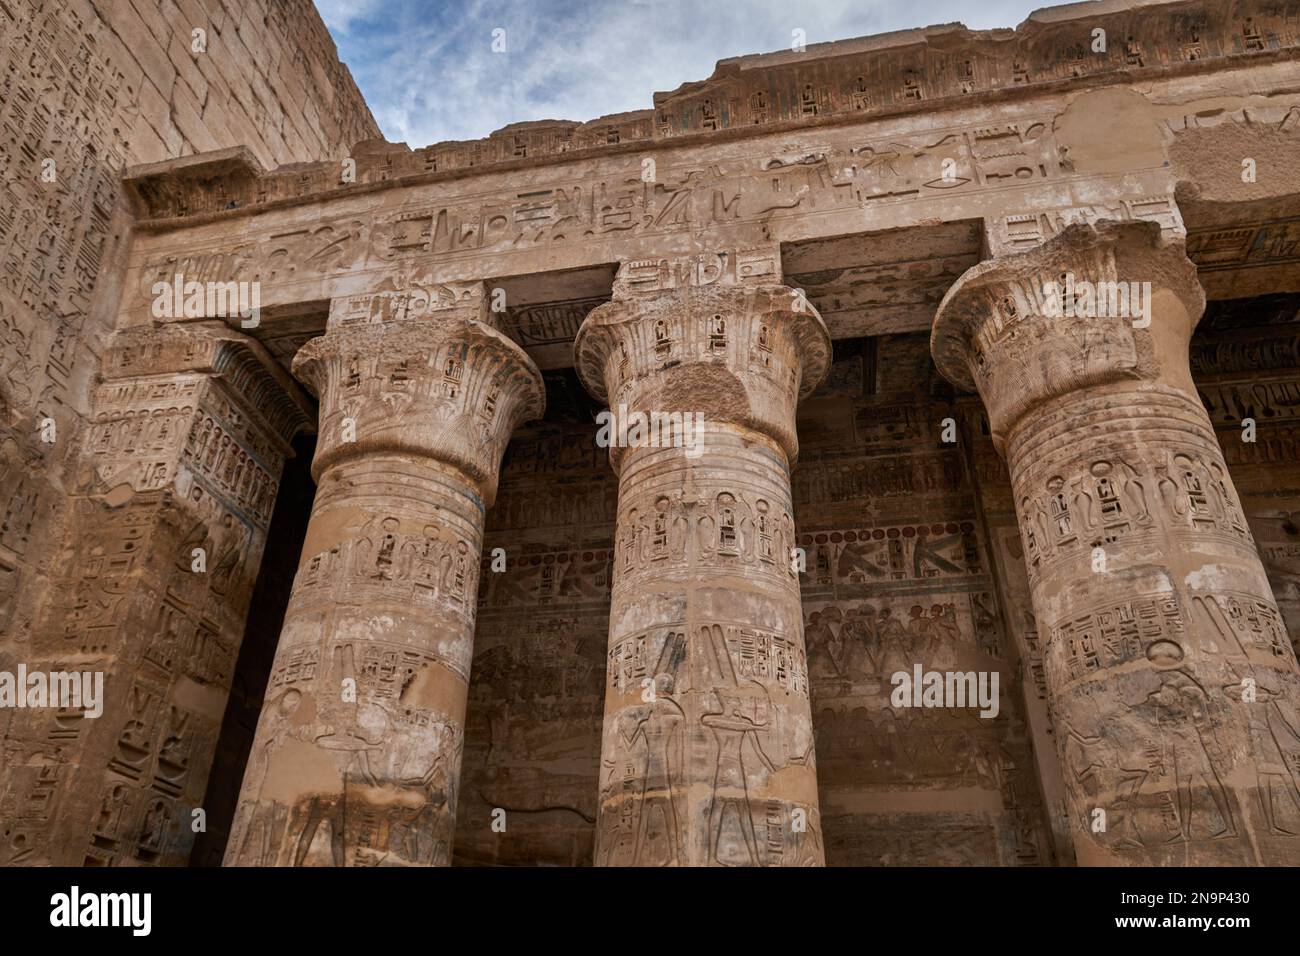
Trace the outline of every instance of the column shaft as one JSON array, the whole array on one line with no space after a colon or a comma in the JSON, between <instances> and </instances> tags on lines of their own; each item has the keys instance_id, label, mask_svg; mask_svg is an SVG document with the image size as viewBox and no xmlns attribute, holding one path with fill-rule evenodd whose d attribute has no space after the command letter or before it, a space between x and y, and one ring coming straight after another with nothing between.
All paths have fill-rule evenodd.
<instances>
[{"instance_id":1,"label":"column shaft","mask_svg":"<svg viewBox=\"0 0 1300 956\"><path fill-rule=\"evenodd\" d=\"M247 770L225 862L242 865L445 865L450 862L472 648L484 512L493 497L501 454L515 423L540 412L543 396L539 376L524 352L485 322L482 311L456 309L419 320L389 302L348 321L355 308L338 305L326 335L307 344L295 360L295 370L317 388L322 398L322 438L313 467L319 488ZM399 321L370 321L368 316L396 314Z\"/></svg>"},{"instance_id":2,"label":"column shaft","mask_svg":"<svg viewBox=\"0 0 1300 956\"><path fill-rule=\"evenodd\" d=\"M695 419L694 442L612 444L611 457L620 479L597 843L597 865L818 865L823 861L800 593L792 556L794 532L789 469L795 453L794 403L821 382L829 357L829 338L812 308L792 312L793 291L782 286L660 289L646 296L620 286L620 298L589 316L577 340L580 373L591 391L609 400L614 415L680 414L688 434Z\"/></svg>"},{"instance_id":3,"label":"column shaft","mask_svg":"<svg viewBox=\"0 0 1300 956\"><path fill-rule=\"evenodd\" d=\"M976 267L959 281L941 307L933 338L936 361L953 382L978 387L1010 470L1037 620L1044 635L1049 702L1070 801L1077 854L1081 864L1220 864L1300 862L1300 673L1210 422L1191 384L1186 349L1204 298L1179 243L1166 243L1146 224L1076 226L1043 248ZM1108 315L1056 295L1085 284L1115 283L1135 295L1149 282L1149 314Z\"/></svg>"}]
</instances>

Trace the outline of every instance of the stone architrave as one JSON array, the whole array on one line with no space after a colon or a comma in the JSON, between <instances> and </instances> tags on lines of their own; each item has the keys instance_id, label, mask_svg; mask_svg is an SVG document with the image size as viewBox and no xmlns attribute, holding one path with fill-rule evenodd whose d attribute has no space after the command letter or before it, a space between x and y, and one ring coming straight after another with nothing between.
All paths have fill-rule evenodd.
<instances>
[{"instance_id":1,"label":"stone architrave","mask_svg":"<svg viewBox=\"0 0 1300 956\"><path fill-rule=\"evenodd\" d=\"M575 341L577 371L589 391L610 405L610 461L620 478L596 852L597 865L820 865L823 861L807 671L789 471L797 455L795 404L814 390L828 371L831 340L820 317L799 292L781 284L776 251L623 263L615 284L615 299L588 315Z\"/></svg>"},{"instance_id":2,"label":"stone architrave","mask_svg":"<svg viewBox=\"0 0 1300 956\"><path fill-rule=\"evenodd\" d=\"M321 397L320 438L312 469L318 488L226 855L226 865L447 865L450 861L473 639L484 514L494 499L501 456L516 424L541 414L545 392L533 361L491 323L481 283L458 288L411 289L334 301L326 334L307 343L294 359L294 369Z\"/></svg>"},{"instance_id":3,"label":"stone architrave","mask_svg":"<svg viewBox=\"0 0 1300 956\"><path fill-rule=\"evenodd\" d=\"M1205 302L1182 241L1162 239L1155 224L1103 222L1073 226L1036 249L983 262L965 273L941 303L931 340L933 358L948 380L982 395L995 444L1009 465L1036 618L1045 641L1046 681L1078 859L1084 865L1300 864L1300 835L1287 825L1300 805L1300 672L1210 420L1191 381L1188 344Z\"/></svg>"}]
</instances>

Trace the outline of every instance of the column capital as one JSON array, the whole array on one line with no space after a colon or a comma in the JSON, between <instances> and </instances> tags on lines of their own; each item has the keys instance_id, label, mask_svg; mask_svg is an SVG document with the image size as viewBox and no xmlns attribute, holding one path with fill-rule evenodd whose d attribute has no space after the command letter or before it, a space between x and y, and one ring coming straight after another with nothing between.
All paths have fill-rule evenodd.
<instances>
[{"instance_id":1,"label":"column capital","mask_svg":"<svg viewBox=\"0 0 1300 956\"><path fill-rule=\"evenodd\" d=\"M961 276L939 305L931 337L931 350L938 369L954 385L979 392L988 411L995 443L1000 449L1027 409L1083 388L1119 382L1162 384L1194 392L1188 368L1188 342L1204 308L1205 296L1181 239L1163 239L1158 223L1108 220L1073 225L1038 247L981 262Z\"/></svg>"},{"instance_id":2,"label":"column capital","mask_svg":"<svg viewBox=\"0 0 1300 956\"><path fill-rule=\"evenodd\" d=\"M589 313L575 339L575 366L587 391L614 409L625 407L633 411L698 412L711 421L726 422L756 429L776 441L793 463L798 449L794 426L794 406L818 387L830 369L831 339L822 318L800 291L781 284L772 261L736 262L735 267L715 277L703 271L698 257L688 260L641 260L622 263L615 284L615 299Z\"/></svg>"},{"instance_id":3,"label":"column capital","mask_svg":"<svg viewBox=\"0 0 1300 956\"><path fill-rule=\"evenodd\" d=\"M317 480L334 463L360 455L397 454L438 461L464 473L488 507L493 502L501 457L512 432L521 421L541 416L546 401L542 376L524 350L491 324L481 286L478 293L442 300L425 289L387 291L333 301L327 333L304 344L293 360L293 370L321 400L320 441L312 472Z\"/></svg>"}]
</instances>

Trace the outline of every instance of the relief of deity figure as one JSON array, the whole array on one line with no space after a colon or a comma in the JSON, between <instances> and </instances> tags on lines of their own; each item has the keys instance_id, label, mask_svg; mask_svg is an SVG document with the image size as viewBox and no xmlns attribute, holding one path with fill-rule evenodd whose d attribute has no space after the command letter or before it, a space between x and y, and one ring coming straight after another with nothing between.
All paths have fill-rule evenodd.
<instances>
[{"instance_id":1,"label":"relief of deity figure","mask_svg":"<svg viewBox=\"0 0 1300 956\"><path fill-rule=\"evenodd\" d=\"M866 604L859 607L850 607L846 613L841 635L842 640L841 665L844 675L850 679L862 680L878 676L873 651L876 646L874 623L876 612L872 605Z\"/></svg>"},{"instance_id":2,"label":"relief of deity figure","mask_svg":"<svg viewBox=\"0 0 1300 956\"><path fill-rule=\"evenodd\" d=\"M759 733L767 724L765 713L761 721L758 716L743 712L746 703L759 704L753 699L718 691L717 695L724 712L705 714L700 721L712 730L716 741L717 753L709 815L709 860L720 865L735 865L722 857L731 856L738 847L735 842L724 840L729 817L733 818L743 840L745 855L742 865L762 865L763 861L758 848L749 796L744 746L749 741L761 764L770 773L776 773L776 768L764 750Z\"/></svg>"},{"instance_id":3,"label":"relief of deity figure","mask_svg":"<svg viewBox=\"0 0 1300 956\"><path fill-rule=\"evenodd\" d=\"M879 674L887 681L891 675L900 671L911 672L914 664L919 662L913 642L902 622L893 617L891 608L882 607L879 612L875 628L877 644L876 658L879 662Z\"/></svg>"},{"instance_id":4,"label":"relief of deity figure","mask_svg":"<svg viewBox=\"0 0 1300 956\"><path fill-rule=\"evenodd\" d=\"M1160 687L1149 694L1139 708L1149 713L1153 724L1159 728L1157 740L1161 766L1174 775L1175 795L1179 832L1173 839L1189 842L1194 838L1193 829L1205 796L1209 797L1217 815L1206 824L1210 838L1236 835L1236 824L1218 767L1210 752L1215 749L1211 724L1208 696L1198 683L1182 671L1162 673Z\"/></svg>"},{"instance_id":5,"label":"relief of deity figure","mask_svg":"<svg viewBox=\"0 0 1300 956\"><path fill-rule=\"evenodd\" d=\"M805 638L807 649L807 661L809 680L815 682L836 679L842 676L839 662L841 647L841 639L831 627L832 621L839 623L841 615L840 607L833 606L822 611L812 612L805 629Z\"/></svg>"},{"instance_id":6,"label":"relief of deity figure","mask_svg":"<svg viewBox=\"0 0 1300 956\"><path fill-rule=\"evenodd\" d=\"M225 530L221 546L210 572L211 579L210 586L214 594L224 595L229 592L238 573L242 569L249 535L247 529L232 515L227 513L222 520L222 526Z\"/></svg>"},{"instance_id":7,"label":"relief of deity figure","mask_svg":"<svg viewBox=\"0 0 1300 956\"><path fill-rule=\"evenodd\" d=\"M941 604L935 603L925 612L918 605L912 608L914 619L909 625L909 633L913 635L913 646L919 662L932 669L942 669L955 660L955 653L962 638L953 603Z\"/></svg>"},{"instance_id":8,"label":"relief of deity figure","mask_svg":"<svg viewBox=\"0 0 1300 956\"><path fill-rule=\"evenodd\" d=\"M1144 761L1122 750L1109 738L1082 730L1067 721L1063 723L1062 755L1063 768L1079 786L1073 792L1076 813L1081 831L1095 833L1093 826L1098 809L1105 812L1107 840L1117 849L1140 850L1146 846L1139 822L1138 794L1151 773Z\"/></svg>"},{"instance_id":9,"label":"relief of deity figure","mask_svg":"<svg viewBox=\"0 0 1300 956\"><path fill-rule=\"evenodd\" d=\"M389 806L389 834L386 848L404 864L440 866L449 864L454 825L450 810L457 805L456 774L463 750L463 735L450 725L441 723L438 731L441 742L435 749L436 758L421 776L403 777L379 793L380 800Z\"/></svg>"},{"instance_id":10,"label":"relief of deity figure","mask_svg":"<svg viewBox=\"0 0 1300 956\"><path fill-rule=\"evenodd\" d=\"M619 813L605 813L601 818L602 829L597 835L596 861L598 866L629 865L634 853L638 821L636 816L637 802L633 795L644 789L645 769L648 756L638 752L648 745L645 735L640 732L642 716L639 708L620 713L611 727L606 727L606 733L612 737L614 745L602 747L602 780L600 799L605 802L622 795ZM636 747L639 739L643 746Z\"/></svg>"},{"instance_id":11,"label":"relief of deity figure","mask_svg":"<svg viewBox=\"0 0 1300 956\"><path fill-rule=\"evenodd\" d=\"M645 715L638 723L629 744L633 744L639 736L646 744L646 763L637 810L637 827L634 842L632 865L639 865L647 843L653 814L659 814L663 824L666 855L661 865L678 865L680 837L674 780L682 744L681 736L686 718L681 706L672 698L675 688L675 679L671 673L661 673L655 677L655 697Z\"/></svg>"},{"instance_id":12,"label":"relief of deity figure","mask_svg":"<svg viewBox=\"0 0 1300 956\"><path fill-rule=\"evenodd\" d=\"M1300 836L1300 728L1292 726L1278 700L1286 701L1284 695L1258 684L1253 685L1254 700L1244 699L1245 681L1239 680L1221 689L1227 698L1239 704L1249 724L1251 751L1255 764L1257 793L1270 831L1279 835Z\"/></svg>"}]
</instances>

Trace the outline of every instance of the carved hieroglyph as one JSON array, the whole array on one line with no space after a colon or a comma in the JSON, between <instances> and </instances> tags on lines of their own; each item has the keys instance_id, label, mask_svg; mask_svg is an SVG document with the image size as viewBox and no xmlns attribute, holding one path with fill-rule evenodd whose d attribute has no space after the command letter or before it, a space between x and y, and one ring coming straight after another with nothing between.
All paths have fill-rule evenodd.
<instances>
[{"instance_id":1,"label":"carved hieroglyph","mask_svg":"<svg viewBox=\"0 0 1300 956\"><path fill-rule=\"evenodd\" d=\"M544 399L540 376L522 350L490 324L481 287L387 292L333 302L327 334L306 344L294 361L295 372L309 382L321 398L320 439L312 470L319 487L225 858L229 865L446 865L450 859L473 637L484 511L493 501L502 452L516 424L541 413Z\"/></svg>"},{"instance_id":2,"label":"carved hieroglyph","mask_svg":"<svg viewBox=\"0 0 1300 956\"><path fill-rule=\"evenodd\" d=\"M1008 461L1038 625L1045 640L1046 677L1078 858L1083 864L1300 864L1300 673L1210 420L1191 383L1187 346L1205 299L1181 242L1161 240L1155 225L1104 223L1074 227L1035 250L986 262L968 271L943 300L931 339L938 368L955 384L980 391L996 444ZM1069 281L1099 283L1097 299L1150 282L1149 316L1097 315L1084 299L1064 301Z\"/></svg>"},{"instance_id":3,"label":"carved hieroglyph","mask_svg":"<svg viewBox=\"0 0 1300 956\"><path fill-rule=\"evenodd\" d=\"M193 814L200 807L235 665L288 441L308 421L304 410L284 393L240 332L173 327L119 333L106 353L103 380L95 395L95 414L82 438L83 467L71 505L78 533L65 545L50 600L35 637L18 658L32 670L104 672L103 715L94 720L79 709L15 711L0 750L0 817L5 823L0 865L183 865L194 839ZM0 652L0 668L13 670L13 659Z\"/></svg>"},{"instance_id":4,"label":"carved hieroglyph","mask_svg":"<svg viewBox=\"0 0 1300 956\"><path fill-rule=\"evenodd\" d=\"M575 342L577 369L587 388L617 413L703 415L695 446L611 447L611 462L620 477L596 853L597 865L818 865L823 862L802 614L796 568L789 469L797 454L795 403L818 386L830 362L830 341L822 320L798 293L781 285L775 252L623 263L613 302L590 313Z\"/></svg>"}]
</instances>

